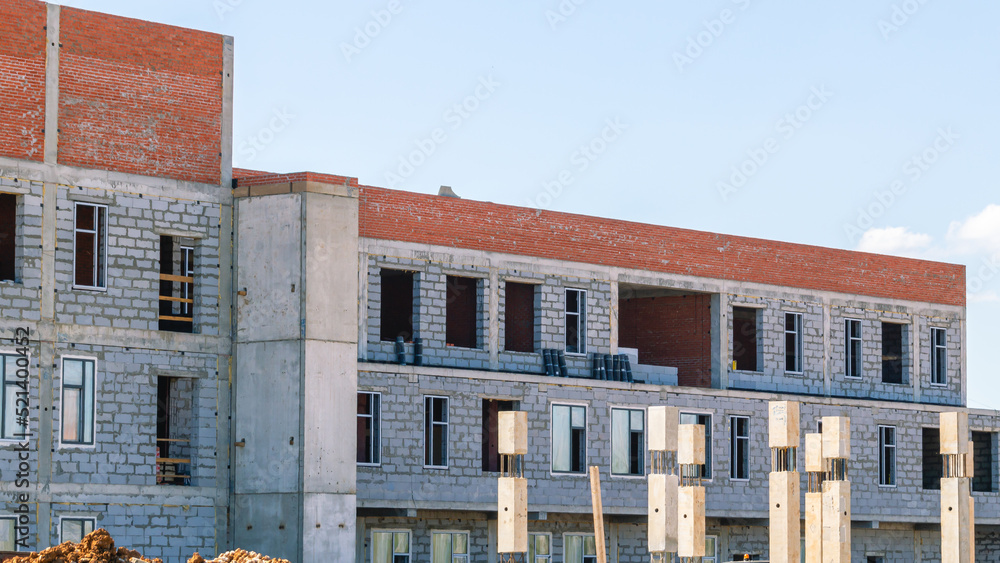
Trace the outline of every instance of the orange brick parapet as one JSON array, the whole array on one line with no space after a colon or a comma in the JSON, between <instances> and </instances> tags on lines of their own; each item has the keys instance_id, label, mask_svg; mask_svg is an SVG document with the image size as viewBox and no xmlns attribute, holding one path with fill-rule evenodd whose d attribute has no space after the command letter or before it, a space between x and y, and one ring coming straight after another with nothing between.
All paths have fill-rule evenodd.
<instances>
[{"instance_id":1,"label":"orange brick parapet","mask_svg":"<svg viewBox=\"0 0 1000 563\"><path fill-rule=\"evenodd\" d=\"M76 9L62 7L60 20L59 164L217 184L220 180L223 104L223 36L199 31Z\"/></svg>"},{"instance_id":2,"label":"orange brick parapet","mask_svg":"<svg viewBox=\"0 0 1000 563\"><path fill-rule=\"evenodd\" d=\"M966 303L965 266L698 231L409 192L360 185L359 236L370 238L511 254L732 281L757 283L878 298L905 300L964 307ZM300 175L265 175L243 170L238 185L251 181L262 184L279 183ZM323 181L320 177L334 179L336 184L358 185L355 178L300 173L304 179Z\"/></svg>"},{"instance_id":3,"label":"orange brick parapet","mask_svg":"<svg viewBox=\"0 0 1000 563\"><path fill-rule=\"evenodd\" d=\"M47 17L45 4L34 0L3 0L0 10L0 155L27 160L42 161L44 156L46 37L45 29Z\"/></svg>"},{"instance_id":4,"label":"orange brick parapet","mask_svg":"<svg viewBox=\"0 0 1000 563\"><path fill-rule=\"evenodd\" d=\"M58 138L58 164L214 184L222 180L223 85L225 37L221 35L82 10L64 6L59 9ZM0 5L0 156L43 162L45 151L45 125L47 4L36 0L1 0Z\"/></svg>"},{"instance_id":5,"label":"orange brick parapet","mask_svg":"<svg viewBox=\"0 0 1000 563\"><path fill-rule=\"evenodd\" d=\"M708 278L766 284L879 298L899 299L965 307L966 299L965 266L728 235L445 197L363 186L360 191L360 236L365 237L521 255Z\"/></svg>"}]
</instances>

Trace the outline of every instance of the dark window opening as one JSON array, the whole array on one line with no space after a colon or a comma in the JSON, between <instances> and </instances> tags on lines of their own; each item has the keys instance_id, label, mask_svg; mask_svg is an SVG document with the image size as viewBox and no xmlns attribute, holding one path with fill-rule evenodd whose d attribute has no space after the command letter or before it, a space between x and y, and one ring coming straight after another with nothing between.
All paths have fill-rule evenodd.
<instances>
[{"instance_id":1,"label":"dark window opening","mask_svg":"<svg viewBox=\"0 0 1000 563\"><path fill-rule=\"evenodd\" d=\"M357 451L357 463L377 465L380 463L380 403L381 395L377 393L357 392L357 439L356 443Z\"/></svg>"},{"instance_id":2,"label":"dark window opening","mask_svg":"<svg viewBox=\"0 0 1000 563\"><path fill-rule=\"evenodd\" d=\"M535 286L531 284L509 282L505 283L505 304L504 311L505 323L504 350L530 353L535 351Z\"/></svg>"},{"instance_id":3,"label":"dark window opening","mask_svg":"<svg viewBox=\"0 0 1000 563\"><path fill-rule=\"evenodd\" d=\"M74 284L78 287L100 289L106 288L106 266L107 250L106 246L107 224L107 206L78 203L75 206L74 247Z\"/></svg>"},{"instance_id":4,"label":"dark window opening","mask_svg":"<svg viewBox=\"0 0 1000 563\"><path fill-rule=\"evenodd\" d=\"M731 433L730 440L731 451L730 468L730 478L734 480L749 480L750 432L750 421L749 417L741 416L732 416L730 419L730 429Z\"/></svg>"},{"instance_id":5,"label":"dark window opening","mask_svg":"<svg viewBox=\"0 0 1000 563\"><path fill-rule=\"evenodd\" d=\"M191 241L170 236L160 236L160 247L159 330L189 333L193 333L194 287L194 248Z\"/></svg>"},{"instance_id":6,"label":"dark window opening","mask_svg":"<svg viewBox=\"0 0 1000 563\"><path fill-rule=\"evenodd\" d=\"M12 194L6 194L0 193L0 280L15 280L16 270L15 266L17 249L16 242L16 235L17 223L16 219L17 197Z\"/></svg>"},{"instance_id":7,"label":"dark window opening","mask_svg":"<svg viewBox=\"0 0 1000 563\"><path fill-rule=\"evenodd\" d=\"M176 485L191 485L191 450L190 429L193 425L193 379L162 376L157 376L156 457L156 480L157 484Z\"/></svg>"},{"instance_id":8,"label":"dark window opening","mask_svg":"<svg viewBox=\"0 0 1000 563\"><path fill-rule=\"evenodd\" d=\"M498 416L499 412L516 410L514 401L504 400L482 399L482 472L500 472L498 446Z\"/></svg>"},{"instance_id":9,"label":"dark window opening","mask_svg":"<svg viewBox=\"0 0 1000 563\"><path fill-rule=\"evenodd\" d=\"M478 279L453 276L446 276L446 345L467 348L477 348L477 291Z\"/></svg>"},{"instance_id":10,"label":"dark window opening","mask_svg":"<svg viewBox=\"0 0 1000 563\"><path fill-rule=\"evenodd\" d=\"M448 397L433 397L427 396L425 400L425 466L434 467L448 467L448 436L449 416Z\"/></svg>"},{"instance_id":11,"label":"dark window opening","mask_svg":"<svg viewBox=\"0 0 1000 563\"><path fill-rule=\"evenodd\" d=\"M752 308L733 307L733 358L738 371L758 371L758 346L757 331L759 310Z\"/></svg>"},{"instance_id":12,"label":"dark window opening","mask_svg":"<svg viewBox=\"0 0 1000 563\"><path fill-rule=\"evenodd\" d=\"M938 428L922 428L922 488L925 490L940 490L940 480L943 475L943 468L942 457L940 453L940 434Z\"/></svg>"},{"instance_id":13,"label":"dark window opening","mask_svg":"<svg viewBox=\"0 0 1000 563\"><path fill-rule=\"evenodd\" d=\"M973 468L972 489L976 492L991 492L996 490L994 484L993 462L995 458L994 447L996 440L996 433L988 432L972 432L973 450Z\"/></svg>"},{"instance_id":14,"label":"dark window opening","mask_svg":"<svg viewBox=\"0 0 1000 563\"><path fill-rule=\"evenodd\" d=\"M408 342L413 340L414 335L413 326L413 318L414 272L384 269L381 272L380 340L395 342L399 336Z\"/></svg>"},{"instance_id":15,"label":"dark window opening","mask_svg":"<svg viewBox=\"0 0 1000 563\"><path fill-rule=\"evenodd\" d=\"M884 383L900 384L904 382L903 324L888 323L882 322L882 379Z\"/></svg>"}]
</instances>

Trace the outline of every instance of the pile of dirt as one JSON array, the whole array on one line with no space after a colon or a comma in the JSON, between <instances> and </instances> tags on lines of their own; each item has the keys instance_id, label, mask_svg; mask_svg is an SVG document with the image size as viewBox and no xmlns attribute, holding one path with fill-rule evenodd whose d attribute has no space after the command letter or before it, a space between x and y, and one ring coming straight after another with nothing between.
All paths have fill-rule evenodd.
<instances>
[{"instance_id":1,"label":"pile of dirt","mask_svg":"<svg viewBox=\"0 0 1000 563\"><path fill-rule=\"evenodd\" d=\"M188 560L188 563L291 563L287 560L274 558L253 552L249 552L238 548L237 550L226 552L219 555L216 559L208 560L203 559L197 552Z\"/></svg>"},{"instance_id":2,"label":"pile of dirt","mask_svg":"<svg viewBox=\"0 0 1000 563\"><path fill-rule=\"evenodd\" d=\"M115 548L115 544L109 533L103 529L98 529L85 536L79 544L68 542L41 551L10 559L5 563L154 563L162 563L161 559L146 559L139 552L123 547Z\"/></svg>"}]
</instances>

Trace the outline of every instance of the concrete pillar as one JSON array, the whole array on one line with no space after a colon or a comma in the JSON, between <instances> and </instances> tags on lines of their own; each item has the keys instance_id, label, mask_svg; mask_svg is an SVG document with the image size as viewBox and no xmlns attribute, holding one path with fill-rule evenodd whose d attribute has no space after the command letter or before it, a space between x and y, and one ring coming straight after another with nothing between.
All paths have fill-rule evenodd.
<instances>
[{"instance_id":1,"label":"concrete pillar","mask_svg":"<svg viewBox=\"0 0 1000 563\"><path fill-rule=\"evenodd\" d=\"M61 6L56 4L47 4L46 41L46 72L44 153L43 157L45 164L56 164L58 159L59 99L60 26Z\"/></svg>"},{"instance_id":2,"label":"concrete pillar","mask_svg":"<svg viewBox=\"0 0 1000 563\"><path fill-rule=\"evenodd\" d=\"M236 288L246 295L236 297L234 440L243 446L234 448L235 505L246 507L234 513L234 533L237 546L306 563L350 560L356 558L356 449L354 433L329 432L331 428L354 428L356 412L358 317L358 202L356 189L307 181L269 186L254 186L235 200L238 236Z\"/></svg>"},{"instance_id":3,"label":"concrete pillar","mask_svg":"<svg viewBox=\"0 0 1000 563\"><path fill-rule=\"evenodd\" d=\"M850 419L846 417L823 417L823 455L827 468L826 479L823 484L822 501L822 524L823 528L822 555L824 563L851 563L851 485L847 478L847 464L850 457Z\"/></svg>"},{"instance_id":4,"label":"concrete pillar","mask_svg":"<svg viewBox=\"0 0 1000 563\"><path fill-rule=\"evenodd\" d=\"M729 330L729 295L724 293L711 295L710 301L711 321L711 380L713 388L722 389L727 389L729 384L730 357Z\"/></svg>"},{"instance_id":5,"label":"concrete pillar","mask_svg":"<svg viewBox=\"0 0 1000 563\"><path fill-rule=\"evenodd\" d=\"M805 449L806 469L808 476L808 489L805 495L805 563L822 563L822 486L824 467L822 455L822 435L817 433L806 434L805 441Z\"/></svg>"},{"instance_id":6,"label":"concrete pillar","mask_svg":"<svg viewBox=\"0 0 1000 563\"><path fill-rule=\"evenodd\" d=\"M799 403L792 401L771 401L769 405L769 444L772 454L772 471L769 476L769 560L775 563L799 563L801 546L800 541L800 488L799 473L795 469L795 463L800 436Z\"/></svg>"},{"instance_id":7,"label":"concrete pillar","mask_svg":"<svg viewBox=\"0 0 1000 563\"><path fill-rule=\"evenodd\" d=\"M968 475L968 458L971 454L967 412L941 412L940 416L940 450L943 457L943 476L941 480L941 559L950 563L968 563L974 548L974 536L969 535L972 531L971 508L971 479Z\"/></svg>"}]
</instances>

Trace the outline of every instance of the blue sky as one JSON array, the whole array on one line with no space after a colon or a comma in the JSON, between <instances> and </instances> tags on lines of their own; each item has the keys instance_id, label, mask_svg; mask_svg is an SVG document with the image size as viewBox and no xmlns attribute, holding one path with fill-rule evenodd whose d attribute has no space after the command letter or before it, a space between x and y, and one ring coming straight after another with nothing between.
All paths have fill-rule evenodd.
<instances>
[{"instance_id":1,"label":"blue sky","mask_svg":"<svg viewBox=\"0 0 1000 563\"><path fill-rule=\"evenodd\" d=\"M833 3L743 0L685 3L567 0L484 2L386 0L351 2L266 2L262 0L70 0L62 4L228 34L236 37L235 165L279 172L307 170L355 176L363 183L429 193L449 184L462 197L735 234L933 259L969 265L968 356L970 407L1000 408L1000 385L989 354L1000 334L1000 139L1000 73L1000 4L962 0L849 0Z\"/></svg>"}]
</instances>

